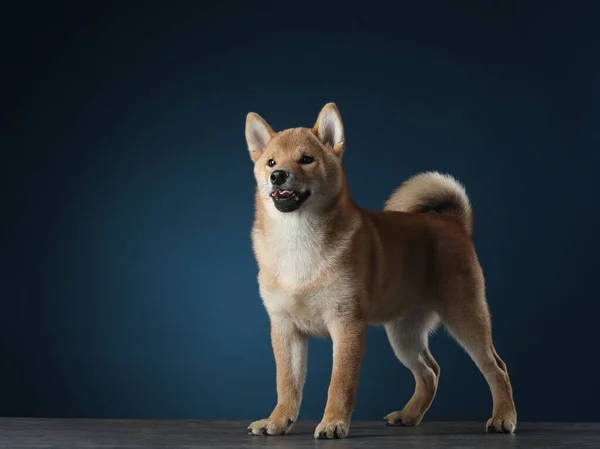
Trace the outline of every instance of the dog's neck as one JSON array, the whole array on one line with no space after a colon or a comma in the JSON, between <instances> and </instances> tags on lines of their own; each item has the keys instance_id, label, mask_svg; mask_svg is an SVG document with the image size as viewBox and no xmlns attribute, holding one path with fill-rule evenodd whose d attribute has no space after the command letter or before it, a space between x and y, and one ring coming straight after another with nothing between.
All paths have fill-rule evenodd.
<instances>
[{"instance_id":1,"label":"dog's neck","mask_svg":"<svg viewBox=\"0 0 600 449\"><path fill-rule=\"evenodd\" d=\"M301 286L311 282L329 267L336 253L343 251L347 247L354 232L359 226L361 218L360 209L352 202L347 188L343 188L339 195L334 198L325 210L317 211L309 209L286 213L267 211L264 203L257 196L257 208L254 232L261 249L260 252L261 266L274 271L281 282L290 286Z\"/></svg>"}]
</instances>

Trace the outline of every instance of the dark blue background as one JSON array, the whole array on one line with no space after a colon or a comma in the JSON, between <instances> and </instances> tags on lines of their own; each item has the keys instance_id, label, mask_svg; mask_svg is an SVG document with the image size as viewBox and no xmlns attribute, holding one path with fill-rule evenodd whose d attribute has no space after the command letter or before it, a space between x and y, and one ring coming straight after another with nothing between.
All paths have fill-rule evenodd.
<instances>
[{"instance_id":1,"label":"dark blue background","mask_svg":"<svg viewBox=\"0 0 600 449\"><path fill-rule=\"evenodd\" d=\"M476 212L474 239L486 274L497 349L510 369L520 420L600 420L598 370L598 191L595 176L599 160L600 14L592 2L537 3L517 1L427 2L395 9L370 3L326 2L284 7L284 3L118 2L89 3L27 2L2 7L2 74L1 127L2 211L0 290L0 414L14 416L263 418L275 403L275 377L267 316L258 296L257 271L250 244L254 181L243 135L246 112L257 111L276 129L312 125L322 105L333 100L340 108L347 131L346 167L355 201L367 209L380 209L388 194L408 176L429 168L450 172L465 182ZM442 331L430 343L442 370L439 393L426 419L488 419L492 400L485 381L463 351ZM396 361L381 329L371 329L358 395L356 419L378 419L402 406L413 392L413 376ZM330 341L312 340L302 418L319 418L325 403L331 365Z\"/></svg>"}]
</instances>

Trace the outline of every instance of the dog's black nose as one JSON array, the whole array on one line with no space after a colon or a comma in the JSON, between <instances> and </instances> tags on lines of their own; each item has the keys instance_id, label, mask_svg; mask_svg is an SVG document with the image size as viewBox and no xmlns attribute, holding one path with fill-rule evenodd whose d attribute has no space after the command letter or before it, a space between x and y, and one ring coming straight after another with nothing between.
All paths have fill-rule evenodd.
<instances>
[{"instance_id":1,"label":"dog's black nose","mask_svg":"<svg viewBox=\"0 0 600 449\"><path fill-rule=\"evenodd\" d=\"M276 170L271 173L270 177L271 183L277 186L280 186L285 183L289 176L289 173L283 170Z\"/></svg>"}]
</instances>

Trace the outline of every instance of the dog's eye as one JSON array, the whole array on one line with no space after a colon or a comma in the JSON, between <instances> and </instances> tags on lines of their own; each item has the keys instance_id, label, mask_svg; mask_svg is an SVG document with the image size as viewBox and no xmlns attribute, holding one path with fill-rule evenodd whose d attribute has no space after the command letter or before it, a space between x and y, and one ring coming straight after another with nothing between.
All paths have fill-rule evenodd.
<instances>
[{"instance_id":1,"label":"dog's eye","mask_svg":"<svg viewBox=\"0 0 600 449\"><path fill-rule=\"evenodd\" d=\"M276 163L273 159L269 159L267 163L268 166L271 167L275 166L276 164Z\"/></svg>"},{"instance_id":2,"label":"dog's eye","mask_svg":"<svg viewBox=\"0 0 600 449\"><path fill-rule=\"evenodd\" d=\"M299 163L302 164L310 164L314 162L316 160L311 156L306 155L301 158L300 157Z\"/></svg>"}]
</instances>

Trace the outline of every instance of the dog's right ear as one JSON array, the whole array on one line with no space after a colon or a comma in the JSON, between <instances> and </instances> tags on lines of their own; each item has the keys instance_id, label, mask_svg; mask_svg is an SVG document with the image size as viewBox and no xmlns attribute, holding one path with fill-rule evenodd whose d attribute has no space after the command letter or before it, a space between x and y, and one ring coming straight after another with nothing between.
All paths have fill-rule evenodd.
<instances>
[{"instance_id":1,"label":"dog's right ear","mask_svg":"<svg viewBox=\"0 0 600 449\"><path fill-rule=\"evenodd\" d=\"M275 133L265 120L256 113L250 112L247 116L246 120L245 133L247 144L251 159L255 162L257 161Z\"/></svg>"},{"instance_id":2,"label":"dog's right ear","mask_svg":"<svg viewBox=\"0 0 600 449\"><path fill-rule=\"evenodd\" d=\"M329 103L324 106L319 114L317 121L313 128L313 131L324 145L332 150L336 155L341 157L345 147L344 129L340 113L337 107L334 103Z\"/></svg>"}]
</instances>

